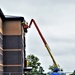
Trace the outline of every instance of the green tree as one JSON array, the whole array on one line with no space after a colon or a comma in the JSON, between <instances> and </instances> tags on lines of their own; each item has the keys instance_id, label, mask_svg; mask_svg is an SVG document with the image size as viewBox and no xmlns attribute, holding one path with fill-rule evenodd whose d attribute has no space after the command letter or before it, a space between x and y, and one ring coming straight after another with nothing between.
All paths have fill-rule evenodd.
<instances>
[{"instance_id":1,"label":"green tree","mask_svg":"<svg viewBox=\"0 0 75 75\"><path fill-rule=\"evenodd\" d=\"M43 75L44 70L42 66L41 67L41 63L40 63L38 58L32 54L31 54L27 56L28 66L33 68L32 69L32 71L31 69L32 75Z\"/></svg>"},{"instance_id":2,"label":"green tree","mask_svg":"<svg viewBox=\"0 0 75 75\"><path fill-rule=\"evenodd\" d=\"M54 65L50 65L49 68L49 70L53 71L55 67L56 68L57 67L53 64ZM63 71L62 67L61 69L59 65L58 64L59 70Z\"/></svg>"},{"instance_id":3,"label":"green tree","mask_svg":"<svg viewBox=\"0 0 75 75\"><path fill-rule=\"evenodd\" d=\"M51 65L49 66L49 70L53 71L55 67L54 63L53 65Z\"/></svg>"},{"instance_id":4,"label":"green tree","mask_svg":"<svg viewBox=\"0 0 75 75\"><path fill-rule=\"evenodd\" d=\"M75 69L72 74L68 74L71 75L75 75Z\"/></svg>"}]
</instances>

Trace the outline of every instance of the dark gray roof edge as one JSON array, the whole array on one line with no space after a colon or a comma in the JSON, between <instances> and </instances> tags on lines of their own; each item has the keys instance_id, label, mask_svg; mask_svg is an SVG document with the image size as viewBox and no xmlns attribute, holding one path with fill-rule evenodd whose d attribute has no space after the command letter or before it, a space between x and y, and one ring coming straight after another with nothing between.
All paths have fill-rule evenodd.
<instances>
[{"instance_id":1,"label":"dark gray roof edge","mask_svg":"<svg viewBox=\"0 0 75 75\"><path fill-rule=\"evenodd\" d=\"M1 9L0 10L0 16L2 19L3 21L5 18L5 17Z\"/></svg>"},{"instance_id":2,"label":"dark gray roof edge","mask_svg":"<svg viewBox=\"0 0 75 75\"><path fill-rule=\"evenodd\" d=\"M4 15L0 7L0 17L1 17L3 21L17 21L15 20L23 21L24 19L24 17L20 16L16 16Z\"/></svg>"},{"instance_id":3,"label":"dark gray roof edge","mask_svg":"<svg viewBox=\"0 0 75 75\"><path fill-rule=\"evenodd\" d=\"M20 21L24 21L24 17L18 16L7 16L9 17L5 16L5 21L14 21L19 20Z\"/></svg>"}]
</instances>

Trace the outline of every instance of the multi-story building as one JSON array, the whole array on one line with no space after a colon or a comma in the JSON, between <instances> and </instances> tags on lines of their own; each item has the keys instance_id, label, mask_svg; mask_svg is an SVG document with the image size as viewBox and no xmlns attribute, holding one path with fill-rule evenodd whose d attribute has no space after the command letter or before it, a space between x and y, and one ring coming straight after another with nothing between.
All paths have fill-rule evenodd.
<instances>
[{"instance_id":1,"label":"multi-story building","mask_svg":"<svg viewBox=\"0 0 75 75\"><path fill-rule=\"evenodd\" d=\"M23 72L24 66L25 66L27 65L24 65L25 53L25 38L24 33L25 35L24 30L22 24L22 23L24 19L23 17L11 16L5 16L0 8L0 70L1 74L3 71L4 73L7 72L12 72L16 73L19 72ZM20 73L18 74L12 74L15 75L22 75Z\"/></svg>"}]
</instances>

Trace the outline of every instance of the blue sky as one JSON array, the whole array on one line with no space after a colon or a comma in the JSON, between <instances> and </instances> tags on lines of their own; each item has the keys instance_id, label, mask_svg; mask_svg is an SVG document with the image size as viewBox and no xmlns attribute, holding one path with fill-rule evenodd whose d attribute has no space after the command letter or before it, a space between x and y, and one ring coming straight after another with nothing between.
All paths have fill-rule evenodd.
<instances>
[{"instance_id":1,"label":"blue sky","mask_svg":"<svg viewBox=\"0 0 75 75\"><path fill-rule=\"evenodd\" d=\"M29 23L32 18L36 21L42 33L51 49L51 51L56 61L60 66L61 67L65 70L63 71L72 72L75 68L75 59L74 61L75 55L75 0L15 0L17 1L13 0L12 1L10 0L0 0L0 7L3 11L5 15L8 15L21 16L25 17L25 20ZM40 60L42 66L44 67L45 71L48 71L48 66L52 64L52 61L43 43L36 30L34 26L32 26L29 30L28 28L28 33L26 35L26 49L27 55L32 54L36 55Z\"/></svg>"}]
</instances>

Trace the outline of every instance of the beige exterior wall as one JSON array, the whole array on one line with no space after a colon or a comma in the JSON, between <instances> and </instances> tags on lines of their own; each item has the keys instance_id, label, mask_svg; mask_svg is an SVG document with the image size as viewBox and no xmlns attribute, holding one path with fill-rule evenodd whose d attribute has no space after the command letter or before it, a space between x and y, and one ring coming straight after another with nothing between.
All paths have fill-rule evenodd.
<instances>
[{"instance_id":1,"label":"beige exterior wall","mask_svg":"<svg viewBox=\"0 0 75 75\"><path fill-rule=\"evenodd\" d=\"M19 21L6 21L5 23L4 21L3 28L3 35L21 35L21 22Z\"/></svg>"},{"instance_id":2,"label":"beige exterior wall","mask_svg":"<svg viewBox=\"0 0 75 75\"><path fill-rule=\"evenodd\" d=\"M3 70L3 59L2 61L3 57L3 48L1 47L2 43L1 41L0 43L0 59L1 57L0 62L0 72L4 71ZM3 42L2 36L3 32L2 31L2 20L0 16L0 40L2 40Z\"/></svg>"},{"instance_id":3,"label":"beige exterior wall","mask_svg":"<svg viewBox=\"0 0 75 75\"><path fill-rule=\"evenodd\" d=\"M2 30L2 21L0 17L0 33L2 34L3 33Z\"/></svg>"},{"instance_id":4,"label":"beige exterior wall","mask_svg":"<svg viewBox=\"0 0 75 75\"><path fill-rule=\"evenodd\" d=\"M25 33L23 27L22 28L22 40L24 44L24 37Z\"/></svg>"},{"instance_id":5,"label":"beige exterior wall","mask_svg":"<svg viewBox=\"0 0 75 75\"><path fill-rule=\"evenodd\" d=\"M18 20L14 21L16 20L12 21L8 20L10 21L5 21L3 24L3 52L4 56L3 60L4 64L3 62L3 68L4 72L12 71L15 72L19 72L17 71L22 72L23 71L24 59L24 46L23 48L24 44L24 30L22 26L21 25L21 21L16 21ZM12 56L12 60L11 58ZM13 71L12 69L13 67Z\"/></svg>"}]
</instances>

